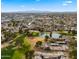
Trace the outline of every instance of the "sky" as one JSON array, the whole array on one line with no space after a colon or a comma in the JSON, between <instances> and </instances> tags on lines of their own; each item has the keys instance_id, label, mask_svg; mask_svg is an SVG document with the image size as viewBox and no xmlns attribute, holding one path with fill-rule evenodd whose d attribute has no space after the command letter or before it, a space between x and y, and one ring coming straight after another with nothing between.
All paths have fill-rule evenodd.
<instances>
[{"instance_id":1,"label":"sky","mask_svg":"<svg viewBox=\"0 0 79 59\"><path fill-rule=\"evenodd\" d=\"M4 12L12 12L25 11L45 11L58 12L72 12L77 11L77 7L76 4L77 6L77 1L75 0L1 0L1 11Z\"/></svg>"}]
</instances>

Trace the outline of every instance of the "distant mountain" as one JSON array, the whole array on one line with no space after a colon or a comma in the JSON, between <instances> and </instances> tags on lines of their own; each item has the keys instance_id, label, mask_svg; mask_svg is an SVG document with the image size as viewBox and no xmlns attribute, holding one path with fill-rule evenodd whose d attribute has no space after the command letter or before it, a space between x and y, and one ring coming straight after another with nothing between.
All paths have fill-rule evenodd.
<instances>
[{"instance_id":1,"label":"distant mountain","mask_svg":"<svg viewBox=\"0 0 79 59\"><path fill-rule=\"evenodd\" d=\"M21 11L9 12L0 12L3 13L51 13L51 11L38 11L33 10L29 11Z\"/></svg>"},{"instance_id":2,"label":"distant mountain","mask_svg":"<svg viewBox=\"0 0 79 59\"><path fill-rule=\"evenodd\" d=\"M29 11L21 11L9 12L0 12L3 13L78 13L75 11L70 11L58 12L54 11L56 12L52 11L42 11L36 10L33 10Z\"/></svg>"}]
</instances>

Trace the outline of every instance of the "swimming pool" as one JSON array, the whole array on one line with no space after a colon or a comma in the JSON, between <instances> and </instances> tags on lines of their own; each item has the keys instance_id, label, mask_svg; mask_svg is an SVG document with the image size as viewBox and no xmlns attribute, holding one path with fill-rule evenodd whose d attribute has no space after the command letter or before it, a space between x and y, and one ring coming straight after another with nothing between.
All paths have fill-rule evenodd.
<instances>
[{"instance_id":1,"label":"swimming pool","mask_svg":"<svg viewBox=\"0 0 79 59\"><path fill-rule=\"evenodd\" d=\"M52 33L52 38L58 38L62 35L61 34L57 33ZM48 33L44 33L41 35L39 36L44 38L46 35L50 37L50 34Z\"/></svg>"}]
</instances>

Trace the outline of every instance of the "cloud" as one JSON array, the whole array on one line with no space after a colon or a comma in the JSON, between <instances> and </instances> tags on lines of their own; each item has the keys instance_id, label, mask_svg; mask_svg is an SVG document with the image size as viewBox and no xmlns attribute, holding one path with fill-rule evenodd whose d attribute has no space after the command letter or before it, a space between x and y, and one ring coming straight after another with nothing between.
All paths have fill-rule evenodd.
<instances>
[{"instance_id":1,"label":"cloud","mask_svg":"<svg viewBox=\"0 0 79 59\"><path fill-rule=\"evenodd\" d=\"M63 6L66 6L72 4L72 1L70 0L66 0L68 1L64 1Z\"/></svg>"},{"instance_id":2,"label":"cloud","mask_svg":"<svg viewBox=\"0 0 79 59\"><path fill-rule=\"evenodd\" d=\"M66 1L66 3L71 4L73 2L71 1Z\"/></svg>"},{"instance_id":3,"label":"cloud","mask_svg":"<svg viewBox=\"0 0 79 59\"><path fill-rule=\"evenodd\" d=\"M69 4L63 3L63 6L67 6Z\"/></svg>"}]
</instances>

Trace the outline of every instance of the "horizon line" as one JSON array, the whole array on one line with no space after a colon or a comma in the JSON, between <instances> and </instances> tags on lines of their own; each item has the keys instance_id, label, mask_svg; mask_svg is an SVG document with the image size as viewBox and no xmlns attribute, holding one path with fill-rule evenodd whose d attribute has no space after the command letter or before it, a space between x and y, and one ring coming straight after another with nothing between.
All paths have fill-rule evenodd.
<instances>
[{"instance_id":1,"label":"horizon line","mask_svg":"<svg viewBox=\"0 0 79 59\"><path fill-rule=\"evenodd\" d=\"M5 11L1 11L1 13L23 13L21 12L30 13L44 13L42 12L46 13L55 12L78 12L76 11L12 11L8 12L10 11L6 12L7 11L3 12Z\"/></svg>"}]
</instances>

